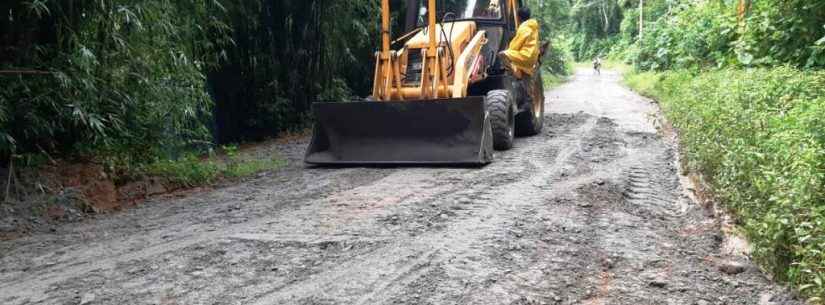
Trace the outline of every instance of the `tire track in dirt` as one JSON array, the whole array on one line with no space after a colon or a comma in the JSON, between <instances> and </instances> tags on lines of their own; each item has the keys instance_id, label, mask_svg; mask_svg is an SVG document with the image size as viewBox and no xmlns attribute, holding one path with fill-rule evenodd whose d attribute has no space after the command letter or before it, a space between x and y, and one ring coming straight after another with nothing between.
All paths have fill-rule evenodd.
<instances>
[{"instance_id":1,"label":"tire track in dirt","mask_svg":"<svg viewBox=\"0 0 825 305\"><path fill-rule=\"evenodd\" d=\"M430 276L444 274L432 271L438 269L452 270L459 267L450 262L476 260L485 254L483 238L500 228L500 222L505 220L501 209L513 209L512 201L527 202L539 199L543 195L524 191L524 189L549 181L554 172L543 169L558 167L557 160L564 160L576 150L577 145L568 145L558 154L552 154L553 158L524 163L522 158L500 158L498 162L473 174L472 183L459 190L463 194L480 194L470 207L453 213L445 217L438 216L438 225L430 228L422 236L411 232L408 239L398 235L399 241L385 246L391 253L377 251L372 258L359 257L353 264L317 276L321 282L311 281L287 288L261 298L255 304L276 304L294 302L300 303L304 300L317 299L332 300L334 296L324 296L326 291L360 290L361 297L355 300L345 298L334 300L338 303L369 304L384 304L387 300L416 295L416 291L408 288L432 282ZM411 208L399 210L396 214L409 215L433 215L429 210L443 211L439 204L461 203L462 198L458 195L459 189L451 188L440 193L439 202L434 204L427 199L413 203L405 202L400 204ZM384 278L377 278L370 282L354 285L362 276L352 273L353 270L366 270L377 263L391 266ZM470 264L461 264L461 272L478 276L490 272L490 265L474 266ZM544 147L526 145L521 149L517 149L515 153L545 156ZM414 303L421 302L420 298L411 297L408 301ZM419 259L407 260L408 257L426 257L425 262ZM575 135L564 141L579 141ZM448 175L438 178L449 180L456 179ZM529 182L521 180L526 176L532 176ZM450 296L446 296L441 302L449 302ZM484 196L491 193L496 196ZM589 126L579 128L586 130ZM350 278L345 277L349 272Z\"/></svg>"}]
</instances>

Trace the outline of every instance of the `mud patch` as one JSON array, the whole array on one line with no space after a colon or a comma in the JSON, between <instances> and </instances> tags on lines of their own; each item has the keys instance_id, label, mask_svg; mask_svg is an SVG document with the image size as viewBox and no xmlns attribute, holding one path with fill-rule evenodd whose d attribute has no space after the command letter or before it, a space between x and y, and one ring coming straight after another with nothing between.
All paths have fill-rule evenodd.
<instances>
[{"instance_id":1,"label":"mud patch","mask_svg":"<svg viewBox=\"0 0 825 305\"><path fill-rule=\"evenodd\" d=\"M591 183L583 185L576 189L580 206L588 208L595 204L600 206L596 208L615 208L623 202L624 196L624 189L623 185L602 179L598 179Z\"/></svg>"},{"instance_id":2,"label":"mud patch","mask_svg":"<svg viewBox=\"0 0 825 305\"><path fill-rule=\"evenodd\" d=\"M660 135L654 133L642 132L626 132L623 138L630 147L637 148L643 148L653 144L659 144L663 141Z\"/></svg>"},{"instance_id":3,"label":"mud patch","mask_svg":"<svg viewBox=\"0 0 825 305\"><path fill-rule=\"evenodd\" d=\"M563 113L552 113L545 115L545 133L552 136L565 133L584 125L589 119L593 117L592 115L582 112L572 113L573 114Z\"/></svg>"},{"instance_id":4,"label":"mud patch","mask_svg":"<svg viewBox=\"0 0 825 305\"><path fill-rule=\"evenodd\" d=\"M460 205L440 206L434 203L432 204L424 204L431 207L418 209L401 214L397 214L381 217L377 221L392 229L396 227L402 228L412 236L418 235L430 231L439 231L445 229L450 219L454 219L457 215L456 210L460 210L465 209Z\"/></svg>"},{"instance_id":5,"label":"mud patch","mask_svg":"<svg viewBox=\"0 0 825 305\"><path fill-rule=\"evenodd\" d=\"M388 304L431 305L443 304L444 300L450 300L454 301L461 297L459 293L463 287L449 287L456 282L448 281L448 275L442 266L422 266L423 270L422 275L406 285L402 291L396 296L389 299Z\"/></svg>"},{"instance_id":6,"label":"mud patch","mask_svg":"<svg viewBox=\"0 0 825 305\"><path fill-rule=\"evenodd\" d=\"M574 155L574 162L595 163L605 163L616 159L622 156L621 152L621 147L625 144L624 140L620 137L616 131L616 124L610 119L602 117L597 120L595 127L582 142L581 147L581 151Z\"/></svg>"},{"instance_id":7,"label":"mud patch","mask_svg":"<svg viewBox=\"0 0 825 305\"><path fill-rule=\"evenodd\" d=\"M588 174L594 172L594 167L603 165L618 159L626 155L626 151L622 148L627 144L616 130L617 124L610 119L602 117L596 120L595 127L586 133L581 141L580 148L570 158L568 164L572 168L570 176L579 176Z\"/></svg>"},{"instance_id":8,"label":"mud patch","mask_svg":"<svg viewBox=\"0 0 825 305\"><path fill-rule=\"evenodd\" d=\"M316 297L312 297L304 298L297 301L296 304L299 305L333 305L338 304L335 300Z\"/></svg>"},{"instance_id":9,"label":"mud patch","mask_svg":"<svg viewBox=\"0 0 825 305\"><path fill-rule=\"evenodd\" d=\"M506 229L491 240L491 245L487 249L488 257L498 265L503 278L493 283L490 289L500 289L508 292L513 300L509 304L558 304L566 300L582 300L590 293L581 282L597 273L598 260L592 237L592 230L589 226L590 213L577 204L576 200L563 198L548 199L545 206L523 209L508 222Z\"/></svg>"}]
</instances>

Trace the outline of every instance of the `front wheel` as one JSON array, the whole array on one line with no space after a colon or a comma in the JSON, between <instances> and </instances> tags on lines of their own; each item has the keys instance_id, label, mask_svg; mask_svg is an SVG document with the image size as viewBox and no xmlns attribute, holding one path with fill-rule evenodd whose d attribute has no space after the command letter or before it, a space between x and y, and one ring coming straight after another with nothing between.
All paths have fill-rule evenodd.
<instances>
[{"instance_id":1,"label":"front wheel","mask_svg":"<svg viewBox=\"0 0 825 305\"><path fill-rule=\"evenodd\" d=\"M540 134L543 128L543 126L545 105L541 74L540 73L531 79L531 83L524 86L526 95L530 100L530 105L528 109L520 114L516 118L516 133L520 136L532 136Z\"/></svg>"},{"instance_id":2,"label":"front wheel","mask_svg":"<svg viewBox=\"0 0 825 305\"><path fill-rule=\"evenodd\" d=\"M492 90L486 95L485 102L490 116L490 120L492 128L494 149L499 150L508 150L513 148L515 124L515 114L513 110L513 103L514 99L510 90Z\"/></svg>"}]
</instances>

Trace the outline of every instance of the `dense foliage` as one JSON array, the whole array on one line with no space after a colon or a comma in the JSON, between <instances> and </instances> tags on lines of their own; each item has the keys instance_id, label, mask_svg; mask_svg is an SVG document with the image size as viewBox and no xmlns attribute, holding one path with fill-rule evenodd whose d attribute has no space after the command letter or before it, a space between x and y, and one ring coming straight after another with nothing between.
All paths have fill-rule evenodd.
<instances>
[{"instance_id":1,"label":"dense foliage","mask_svg":"<svg viewBox=\"0 0 825 305\"><path fill-rule=\"evenodd\" d=\"M211 102L206 94L203 71L215 61L214 40L210 36L226 30L226 26L213 16L222 12L222 8L211 1L139 1L129 0L95 1L4 1L0 6L3 16L0 20L0 136L0 158L13 152L86 153L101 149L126 153L130 156L153 155L163 147L173 149L209 140L209 133L202 121L208 119Z\"/></svg>"},{"instance_id":2,"label":"dense foliage","mask_svg":"<svg viewBox=\"0 0 825 305\"><path fill-rule=\"evenodd\" d=\"M623 60L634 63L641 69L663 70L685 68L746 67L765 67L788 64L801 68L825 68L825 1L792 0L692 1L662 0L646 0L644 34L639 42L638 8L631 8L626 11L621 34L606 51Z\"/></svg>"},{"instance_id":3,"label":"dense foliage","mask_svg":"<svg viewBox=\"0 0 825 305\"><path fill-rule=\"evenodd\" d=\"M378 1L365 1L295 0L287 1L268 0L264 1L222 1L228 9L229 24L234 30L232 47L226 49L227 58L218 69L210 74L210 81L216 101L217 142L232 142L276 135L279 131L307 126L310 104L319 100L345 100L351 95L365 96L371 85L373 53L377 49L380 14ZM400 6L400 1L394 1L394 7Z\"/></svg>"},{"instance_id":4,"label":"dense foliage","mask_svg":"<svg viewBox=\"0 0 825 305\"><path fill-rule=\"evenodd\" d=\"M17 0L0 3L0 83L0 161L14 154L51 154L59 156L101 156L125 165L176 156L181 152L221 143L275 135L280 131L306 125L309 107L313 100L342 99L353 92L363 93L368 87L378 23L377 1L336 1L314 0L301 1L159 0L150 1L120 0L89 1Z\"/></svg>"},{"instance_id":5,"label":"dense foliage","mask_svg":"<svg viewBox=\"0 0 825 305\"><path fill-rule=\"evenodd\" d=\"M570 5L568 15L571 20L567 28L571 33L570 48L576 60L588 60L598 55L607 55L634 64L641 69L661 70L698 67L703 68L737 66L770 66L788 64L801 68L825 68L825 1L795 0L702 0L645 0L643 10L639 10L640 0L568 0L562 1ZM640 12L643 12L644 25L640 28Z\"/></svg>"},{"instance_id":6,"label":"dense foliage","mask_svg":"<svg viewBox=\"0 0 825 305\"><path fill-rule=\"evenodd\" d=\"M584 60L600 56L604 56L611 46L617 40L624 14L622 9L625 5L629 5L628 1L605 0L571 0L571 8L570 13L572 20L569 29L572 34L572 39L570 47L574 57L578 60Z\"/></svg>"},{"instance_id":7,"label":"dense foliage","mask_svg":"<svg viewBox=\"0 0 825 305\"><path fill-rule=\"evenodd\" d=\"M675 7L666 15L649 24L649 31L640 44L640 48L630 59L638 63L639 68L661 70L675 68L741 66L771 66L788 63L801 68L825 67L825 34L825 1L753 1L745 14L740 18L734 6L719 2L708 2L700 4L681 4Z\"/></svg>"}]
</instances>

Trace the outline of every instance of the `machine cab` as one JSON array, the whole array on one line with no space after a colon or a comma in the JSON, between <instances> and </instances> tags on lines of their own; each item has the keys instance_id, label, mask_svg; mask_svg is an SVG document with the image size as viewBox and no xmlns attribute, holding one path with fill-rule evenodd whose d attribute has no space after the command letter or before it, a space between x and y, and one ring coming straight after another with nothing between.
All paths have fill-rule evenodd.
<instances>
[{"instance_id":1,"label":"machine cab","mask_svg":"<svg viewBox=\"0 0 825 305\"><path fill-rule=\"evenodd\" d=\"M397 88L381 90L394 85L376 73L376 92L386 100L404 100L426 98L426 88L440 81L436 79L429 82L422 75L426 71L424 55L432 40L444 54L438 54L446 62L444 71L439 71L445 85L432 90L434 94L428 97L447 97L458 98L466 96L483 94L490 88L502 87L500 77L504 70L498 62L496 54L505 48L514 35L519 21L515 12L521 4L521 0L436 0L434 16L427 10L431 0L407 0L405 9L406 13L405 28L406 34L395 40L393 46L396 50L399 80ZM429 17L435 17L434 36L429 31ZM432 70L429 70L430 79L435 78Z\"/></svg>"}]
</instances>

